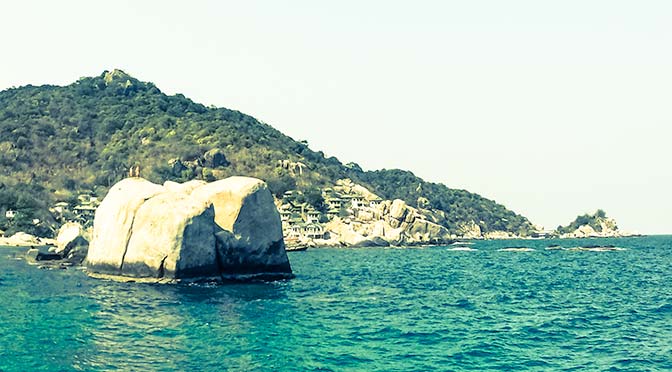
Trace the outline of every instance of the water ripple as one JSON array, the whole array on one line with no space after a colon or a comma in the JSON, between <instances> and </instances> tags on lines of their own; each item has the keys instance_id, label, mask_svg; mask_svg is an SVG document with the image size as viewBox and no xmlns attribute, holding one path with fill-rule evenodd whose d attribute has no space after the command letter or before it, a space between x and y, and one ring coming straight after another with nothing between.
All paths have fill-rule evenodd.
<instances>
[{"instance_id":1,"label":"water ripple","mask_svg":"<svg viewBox=\"0 0 672 372\"><path fill-rule=\"evenodd\" d=\"M0 371L106 371L110 370L289 371L543 371L554 370L672 371L672 285L672 240L669 236L639 239L575 241L476 242L465 255L451 247L416 249L315 249L290 257L298 277L284 282L225 285L159 285L118 283L89 279L79 270L45 272L8 258L0 260ZM601 252L569 249L590 244L610 244L627 249ZM497 251L506 248L530 248L504 252ZM559 249L545 249L553 242Z\"/></svg>"}]
</instances>

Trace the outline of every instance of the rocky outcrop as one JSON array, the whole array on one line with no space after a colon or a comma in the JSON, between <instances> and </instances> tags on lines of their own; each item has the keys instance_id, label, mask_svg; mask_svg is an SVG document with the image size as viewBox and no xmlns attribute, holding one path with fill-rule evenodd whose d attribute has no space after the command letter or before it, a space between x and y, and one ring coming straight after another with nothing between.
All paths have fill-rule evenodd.
<instances>
[{"instance_id":1,"label":"rocky outcrop","mask_svg":"<svg viewBox=\"0 0 672 372\"><path fill-rule=\"evenodd\" d=\"M299 176L303 175L304 171L304 170L308 168L306 164L299 162L293 162L289 160L279 160L278 162L278 166L289 171L293 176Z\"/></svg>"},{"instance_id":2,"label":"rocky outcrop","mask_svg":"<svg viewBox=\"0 0 672 372\"><path fill-rule=\"evenodd\" d=\"M223 272L237 274L254 274L259 272L280 273L292 273L285 253L280 216L274 204L273 198L265 183L261 180L244 177L231 177L226 179L208 184L194 190L194 194L213 205L215 211L216 235L220 266Z\"/></svg>"},{"instance_id":3,"label":"rocky outcrop","mask_svg":"<svg viewBox=\"0 0 672 372\"><path fill-rule=\"evenodd\" d=\"M284 247L280 218L266 184L261 180L245 177L232 177L207 184L201 181L192 181L182 184L168 182L162 186L139 178L126 179L113 186L97 210L94 222L93 237L85 263L89 273L154 280L246 279L253 278L273 279L291 277L291 270Z\"/></svg>"},{"instance_id":4,"label":"rocky outcrop","mask_svg":"<svg viewBox=\"0 0 672 372\"><path fill-rule=\"evenodd\" d=\"M371 200L380 199L377 195L373 193L363 186L355 183L349 179L340 179L335 182L334 190L340 193L349 194L354 194L362 196L366 200Z\"/></svg>"},{"instance_id":5,"label":"rocky outcrop","mask_svg":"<svg viewBox=\"0 0 672 372\"><path fill-rule=\"evenodd\" d=\"M87 255L90 238L90 231L86 231L79 223L73 222L68 222L60 227L56 240L56 246L53 252L64 258L76 263L81 263Z\"/></svg>"},{"instance_id":6,"label":"rocky outcrop","mask_svg":"<svg viewBox=\"0 0 672 372\"><path fill-rule=\"evenodd\" d=\"M203 166L211 168L225 167L231 164L227 159L224 153L221 149L212 149L204 153L203 158Z\"/></svg>"},{"instance_id":7,"label":"rocky outcrop","mask_svg":"<svg viewBox=\"0 0 672 372\"><path fill-rule=\"evenodd\" d=\"M49 245L54 243L53 239L49 239L41 238L22 232L18 232L13 235L9 237L4 237L0 238L0 246L40 246Z\"/></svg>"},{"instance_id":8,"label":"rocky outcrop","mask_svg":"<svg viewBox=\"0 0 672 372\"><path fill-rule=\"evenodd\" d=\"M131 235L133 222L138 209L145 201L162 192L164 188L141 178L127 178L114 185L96 211L94 222L93 236L85 262L92 272L115 274L122 275L121 268Z\"/></svg>"},{"instance_id":9,"label":"rocky outcrop","mask_svg":"<svg viewBox=\"0 0 672 372\"><path fill-rule=\"evenodd\" d=\"M416 205L417 203L418 208L423 209L428 209L430 206L430 202L427 198L423 197L419 197L418 196Z\"/></svg>"},{"instance_id":10,"label":"rocky outcrop","mask_svg":"<svg viewBox=\"0 0 672 372\"><path fill-rule=\"evenodd\" d=\"M505 231L501 231L495 230L497 231L491 231L484 234L483 233L483 238L491 240L495 240L516 239L520 239L520 236L517 235L510 232Z\"/></svg>"},{"instance_id":11,"label":"rocky outcrop","mask_svg":"<svg viewBox=\"0 0 672 372\"><path fill-rule=\"evenodd\" d=\"M450 233L446 228L427 219L418 209L408 206L404 201L397 199L393 201L384 201L375 208L366 207L358 208L355 214L356 219L347 218L343 219L336 217L325 226L331 238L317 242L320 245L336 245L353 247L372 246L386 246L391 245L396 246L443 243L451 241Z\"/></svg>"},{"instance_id":12,"label":"rocky outcrop","mask_svg":"<svg viewBox=\"0 0 672 372\"><path fill-rule=\"evenodd\" d=\"M172 175L177 177L181 176L182 172L188 170L187 166L178 158L174 158L176 159L172 159L168 162L171 172Z\"/></svg>"},{"instance_id":13,"label":"rocky outcrop","mask_svg":"<svg viewBox=\"0 0 672 372\"><path fill-rule=\"evenodd\" d=\"M476 239L482 237L482 231L479 225L472 221L467 222L469 223L464 223L459 226L458 231L461 238L468 239Z\"/></svg>"},{"instance_id":14,"label":"rocky outcrop","mask_svg":"<svg viewBox=\"0 0 672 372\"><path fill-rule=\"evenodd\" d=\"M593 215L586 214L578 217L569 225L565 227L559 227L556 231L560 238L579 238L602 237L621 237L635 235L620 230L615 220L606 216L606 213L602 210L597 210Z\"/></svg>"},{"instance_id":15,"label":"rocky outcrop","mask_svg":"<svg viewBox=\"0 0 672 372\"><path fill-rule=\"evenodd\" d=\"M617 228L610 228L608 224L602 224L599 232L591 226L587 224L578 227L577 229L572 232L562 234L558 237L563 238L588 238L595 237L593 238L602 237L623 237L632 236L633 234L621 231Z\"/></svg>"},{"instance_id":16,"label":"rocky outcrop","mask_svg":"<svg viewBox=\"0 0 672 372\"><path fill-rule=\"evenodd\" d=\"M406 215L409 210L407 205L404 201L399 199L395 199L390 206L389 213L389 217L396 220L400 223L405 220Z\"/></svg>"}]
</instances>

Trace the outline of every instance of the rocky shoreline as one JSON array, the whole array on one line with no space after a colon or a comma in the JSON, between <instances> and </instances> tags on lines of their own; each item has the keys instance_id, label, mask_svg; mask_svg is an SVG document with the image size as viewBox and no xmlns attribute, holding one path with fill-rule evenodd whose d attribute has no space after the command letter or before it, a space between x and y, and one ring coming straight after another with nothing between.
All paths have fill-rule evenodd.
<instances>
[{"instance_id":1,"label":"rocky shoreline","mask_svg":"<svg viewBox=\"0 0 672 372\"><path fill-rule=\"evenodd\" d=\"M18 232L10 237L0 237L0 246L25 247L33 247L50 246L55 245L55 239L38 237L22 232Z\"/></svg>"}]
</instances>

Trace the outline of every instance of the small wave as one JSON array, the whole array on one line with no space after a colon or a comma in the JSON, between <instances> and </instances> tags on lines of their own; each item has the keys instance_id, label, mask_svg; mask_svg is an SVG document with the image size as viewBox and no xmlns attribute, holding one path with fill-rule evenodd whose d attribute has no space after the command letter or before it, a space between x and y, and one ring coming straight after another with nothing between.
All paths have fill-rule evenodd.
<instances>
[{"instance_id":1,"label":"small wave","mask_svg":"<svg viewBox=\"0 0 672 372\"><path fill-rule=\"evenodd\" d=\"M576 247L568 248L565 250L572 251L582 251L599 252L618 251L622 251L627 250L624 248L608 246L603 246L605 247Z\"/></svg>"},{"instance_id":2,"label":"small wave","mask_svg":"<svg viewBox=\"0 0 672 372\"><path fill-rule=\"evenodd\" d=\"M507 252L528 252L535 251L534 249L526 247L508 247L506 248L498 249L498 251Z\"/></svg>"},{"instance_id":3,"label":"small wave","mask_svg":"<svg viewBox=\"0 0 672 372\"><path fill-rule=\"evenodd\" d=\"M656 313L671 313L672 311L672 304L666 304L661 306L656 309L655 310Z\"/></svg>"},{"instance_id":4,"label":"small wave","mask_svg":"<svg viewBox=\"0 0 672 372\"><path fill-rule=\"evenodd\" d=\"M476 251L478 250L470 247L462 246L457 246L452 248L446 249L449 251Z\"/></svg>"},{"instance_id":5,"label":"small wave","mask_svg":"<svg viewBox=\"0 0 672 372\"><path fill-rule=\"evenodd\" d=\"M475 244L473 242L461 241L457 241L450 244L451 245L471 245Z\"/></svg>"}]
</instances>

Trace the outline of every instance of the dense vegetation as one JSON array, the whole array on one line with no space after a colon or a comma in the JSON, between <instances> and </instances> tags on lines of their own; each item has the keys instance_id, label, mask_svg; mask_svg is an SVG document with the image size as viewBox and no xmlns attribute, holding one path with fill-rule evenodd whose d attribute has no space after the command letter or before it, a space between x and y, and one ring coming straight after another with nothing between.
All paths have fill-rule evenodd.
<instances>
[{"instance_id":1,"label":"dense vegetation","mask_svg":"<svg viewBox=\"0 0 672 372\"><path fill-rule=\"evenodd\" d=\"M119 70L115 70L96 77L87 77L67 86L28 86L0 91L0 228L9 233L17 230L32 231L43 229L32 223L35 217L46 223L50 220L46 208L57 201L74 201L79 193L86 192L103 197L110 186L127 175L130 167L139 166L141 175L154 182L169 180L182 181L193 179L215 180L236 174L254 176L266 180L274 194L281 196L285 191L297 189L311 196L321 187L333 184L335 180L348 177L369 187L384 198L400 198L415 206L418 196L428 198L432 207L445 211L447 227L454 229L459 223L474 220L484 231L499 230L525 232L532 226L526 219L489 200L463 190L452 190L443 185L424 182L411 173L397 170L364 172L355 164L344 165L337 159L312 150L305 141L296 141L252 117L230 109L207 107L193 102L182 95L167 96L152 84L139 81ZM17 210L26 221L4 221L4 210Z\"/></svg>"},{"instance_id":2,"label":"dense vegetation","mask_svg":"<svg viewBox=\"0 0 672 372\"><path fill-rule=\"evenodd\" d=\"M588 225L598 232L602 231L602 226L605 222L608 227L609 227L615 230L617 227L612 221L608 221L608 219L605 210L599 209L593 214L586 214L578 216L573 222L566 226L558 226L557 232L561 234L573 232L581 226Z\"/></svg>"}]
</instances>

